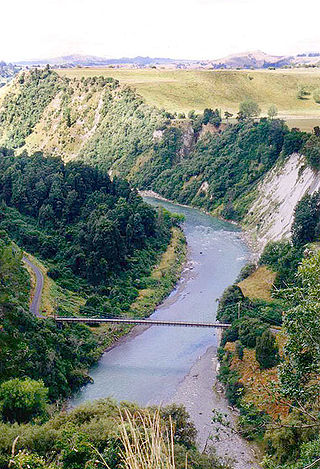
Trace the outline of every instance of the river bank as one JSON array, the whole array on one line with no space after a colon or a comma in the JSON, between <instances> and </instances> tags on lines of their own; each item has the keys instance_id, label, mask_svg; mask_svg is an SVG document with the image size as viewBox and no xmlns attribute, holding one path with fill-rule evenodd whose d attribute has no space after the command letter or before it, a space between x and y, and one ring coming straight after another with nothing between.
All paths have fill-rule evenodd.
<instances>
[{"instance_id":1,"label":"river bank","mask_svg":"<svg viewBox=\"0 0 320 469\"><path fill-rule=\"evenodd\" d=\"M224 395L224 391L223 387L217 378L219 364L217 356L217 351L216 347L209 347L205 354L198 359L180 385L172 398L167 403L183 404L188 412L197 429L197 444L200 451L207 449L211 446L215 449L217 455L226 461L231 463L234 469L260 469L261 466L258 461L262 458L258 446L249 442L236 433L236 428L238 413L230 407ZM212 422L213 413L213 409L222 414L230 423L233 431L227 429L220 424Z\"/></svg>"}]
</instances>

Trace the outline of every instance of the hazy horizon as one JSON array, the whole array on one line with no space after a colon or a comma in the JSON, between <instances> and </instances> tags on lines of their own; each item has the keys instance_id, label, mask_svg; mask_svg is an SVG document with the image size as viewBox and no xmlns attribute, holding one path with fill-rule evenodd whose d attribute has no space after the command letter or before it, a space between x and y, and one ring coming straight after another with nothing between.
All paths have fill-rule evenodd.
<instances>
[{"instance_id":1,"label":"hazy horizon","mask_svg":"<svg viewBox=\"0 0 320 469\"><path fill-rule=\"evenodd\" d=\"M120 0L116 3L103 0L92 0L89 5L83 0L31 0L27 2L20 0L14 0L1 6L3 17L8 19L2 27L0 33L1 42L0 59L8 61L19 61L49 58L74 54L99 56L109 58L144 56L157 57L168 57L176 59L215 59L231 54L245 51L260 50L272 55L292 55L298 53L316 51L320 50L320 32L317 24L320 8L318 0L306 0L303 4L303 11L308 14L308 21L302 20L302 11L301 2L296 0L271 0L267 3L257 0L164 0L160 3L146 0Z\"/></svg>"}]
</instances>

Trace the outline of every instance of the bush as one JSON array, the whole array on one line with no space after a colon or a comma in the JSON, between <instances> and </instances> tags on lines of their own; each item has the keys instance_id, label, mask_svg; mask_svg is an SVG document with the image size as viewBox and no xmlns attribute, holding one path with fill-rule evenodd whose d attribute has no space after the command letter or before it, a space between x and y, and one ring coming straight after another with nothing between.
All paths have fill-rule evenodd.
<instances>
[{"instance_id":1,"label":"bush","mask_svg":"<svg viewBox=\"0 0 320 469\"><path fill-rule=\"evenodd\" d=\"M257 267L255 263L249 263L242 267L242 268L236 280L236 283L240 282L248 277L256 271Z\"/></svg>"},{"instance_id":2,"label":"bush","mask_svg":"<svg viewBox=\"0 0 320 469\"><path fill-rule=\"evenodd\" d=\"M260 365L260 369L266 369L271 368L275 366L279 363L279 355L278 350L275 339L270 330L263 331L262 337L257 337L256 342L256 358Z\"/></svg>"},{"instance_id":3,"label":"bush","mask_svg":"<svg viewBox=\"0 0 320 469\"><path fill-rule=\"evenodd\" d=\"M314 101L319 104L320 104L320 90L318 87L315 91L314 89L313 95Z\"/></svg>"},{"instance_id":4,"label":"bush","mask_svg":"<svg viewBox=\"0 0 320 469\"><path fill-rule=\"evenodd\" d=\"M232 325L232 326L224 331L222 337L221 341L221 345L222 347L228 342L234 342L239 339L239 334L238 327L234 325Z\"/></svg>"},{"instance_id":5,"label":"bush","mask_svg":"<svg viewBox=\"0 0 320 469\"><path fill-rule=\"evenodd\" d=\"M241 360L243 359L244 352L244 348L243 343L242 345L240 341L237 341L235 345L235 352L238 358Z\"/></svg>"},{"instance_id":6,"label":"bush","mask_svg":"<svg viewBox=\"0 0 320 469\"><path fill-rule=\"evenodd\" d=\"M294 221L291 228L293 244L298 247L314 241L318 238L320 230L319 224L320 220L320 210L319 205L320 195L318 191L312 195L307 194L296 205L294 212Z\"/></svg>"},{"instance_id":7,"label":"bush","mask_svg":"<svg viewBox=\"0 0 320 469\"><path fill-rule=\"evenodd\" d=\"M239 327L239 335L241 343L246 347L253 348L256 346L256 341L258 337L262 336L263 332L266 330L267 326L263 322L258 319L254 318L245 318L241 323Z\"/></svg>"},{"instance_id":8,"label":"bush","mask_svg":"<svg viewBox=\"0 0 320 469\"><path fill-rule=\"evenodd\" d=\"M284 140L283 144L282 153L284 156L288 156L294 153L296 153L300 151L306 139L307 134L299 131L297 130L292 129L292 131L284 136Z\"/></svg>"},{"instance_id":9,"label":"bush","mask_svg":"<svg viewBox=\"0 0 320 469\"><path fill-rule=\"evenodd\" d=\"M259 410L251 403L247 403L242 400L240 407L240 415L239 422L241 429L241 435L250 440L261 438L265 434L266 425L270 420L269 416L264 412Z\"/></svg>"},{"instance_id":10,"label":"bush","mask_svg":"<svg viewBox=\"0 0 320 469\"><path fill-rule=\"evenodd\" d=\"M294 246L288 241L279 241L275 242L269 242L266 246L260 258L259 263L261 265L266 265L272 268L278 274L275 282L275 286L280 287L286 286L295 282L297 268L303 257L303 249L300 247Z\"/></svg>"},{"instance_id":11,"label":"bush","mask_svg":"<svg viewBox=\"0 0 320 469\"><path fill-rule=\"evenodd\" d=\"M308 165L312 168L316 170L320 170L320 139L319 137L315 135L311 135L310 137L305 144L302 151L306 158Z\"/></svg>"},{"instance_id":12,"label":"bush","mask_svg":"<svg viewBox=\"0 0 320 469\"><path fill-rule=\"evenodd\" d=\"M250 99L246 99L240 103L238 117L241 118L246 118L244 119L257 117L261 114L261 110L259 106L254 100Z\"/></svg>"},{"instance_id":13,"label":"bush","mask_svg":"<svg viewBox=\"0 0 320 469\"><path fill-rule=\"evenodd\" d=\"M238 381L234 382L231 382L226 386L226 390L225 394L228 401L231 405L236 405L243 394L244 390L244 385Z\"/></svg>"},{"instance_id":14,"label":"bush","mask_svg":"<svg viewBox=\"0 0 320 469\"><path fill-rule=\"evenodd\" d=\"M45 387L42 381L36 381L29 378L22 380L15 378L1 384L0 389L0 404L1 414L4 421L23 423L27 422L36 417L43 417L46 413L46 407L48 396L48 388Z\"/></svg>"},{"instance_id":15,"label":"bush","mask_svg":"<svg viewBox=\"0 0 320 469\"><path fill-rule=\"evenodd\" d=\"M233 285L224 290L219 302L217 313L217 319L224 322L231 322L237 318L238 304L244 302L245 298L240 288L236 285Z\"/></svg>"}]
</instances>

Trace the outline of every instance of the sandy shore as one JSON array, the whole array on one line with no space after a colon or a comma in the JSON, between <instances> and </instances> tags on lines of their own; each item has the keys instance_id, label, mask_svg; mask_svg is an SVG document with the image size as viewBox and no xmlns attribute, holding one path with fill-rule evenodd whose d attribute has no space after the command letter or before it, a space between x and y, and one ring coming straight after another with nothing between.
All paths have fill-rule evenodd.
<instances>
[{"instance_id":1,"label":"sandy shore","mask_svg":"<svg viewBox=\"0 0 320 469\"><path fill-rule=\"evenodd\" d=\"M262 467L258 462L260 458L259 450L255 445L250 443L231 431L225 432L220 424L212 423L212 408L228 416L227 419L231 422L231 426L235 428L237 414L229 406L224 395L222 387L217 378L217 366L218 362L216 354L217 351L215 347L210 347L204 355L198 359L175 393L169 401L171 403L179 403L185 406L198 431L198 436L197 440L198 446L201 451L212 444L216 450L217 455L232 463L235 469L258 469ZM217 433L217 429L220 436L216 439Z\"/></svg>"}]
</instances>

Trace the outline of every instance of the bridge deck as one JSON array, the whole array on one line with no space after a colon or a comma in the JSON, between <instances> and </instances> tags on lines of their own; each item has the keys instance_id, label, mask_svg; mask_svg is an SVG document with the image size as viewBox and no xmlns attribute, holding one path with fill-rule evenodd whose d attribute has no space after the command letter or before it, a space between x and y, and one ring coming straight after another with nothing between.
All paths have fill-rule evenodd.
<instances>
[{"instance_id":1,"label":"bridge deck","mask_svg":"<svg viewBox=\"0 0 320 469\"><path fill-rule=\"evenodd\" d=\"M184 327L216 328L224 329L230 327L230 324L222 323L207 323L199 322L177 321L169 321L157 320L145 319L111 318L95 318L73 317L55 317L55 321L63 323L83 323L92 324L105 323L122 324L145 325L167 326Z\"/></svg>"}]
</instances>

